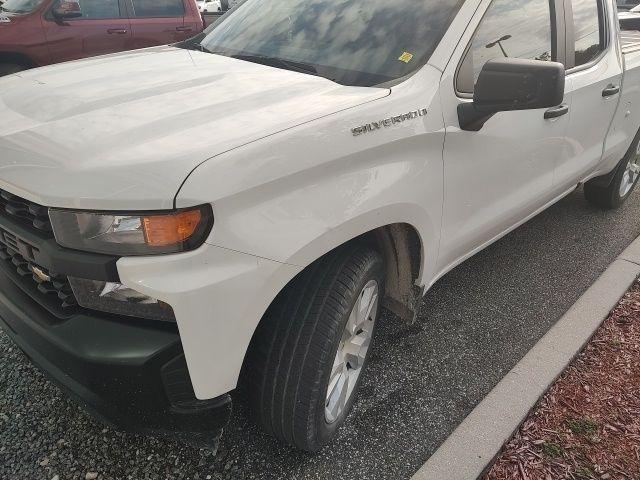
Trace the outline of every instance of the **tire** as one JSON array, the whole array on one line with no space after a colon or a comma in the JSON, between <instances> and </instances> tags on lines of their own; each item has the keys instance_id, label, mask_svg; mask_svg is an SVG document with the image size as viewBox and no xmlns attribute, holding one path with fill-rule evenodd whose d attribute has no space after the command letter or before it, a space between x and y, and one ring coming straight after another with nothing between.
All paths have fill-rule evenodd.
<instances>
[{"instance_id":1,"label":"tire","mask_svg":"<svg viewBox=\"0 0 640 480\"><path fill-rule=\"evenodd\" d=\"M0 65L0 77L3 76L18 72L26 69L26 67L22 65L9 63L3 63L1 64Z\"/></svg>"},{"instance_id":2,"label":"tire","mask_svg":"<svg viewBox=\"0 0 640 480\"><path fill-rule=\"evenodd\" d=\"M618 208L626 201L633 191L640 177L640 131L634 139L629 149L621 161L616 168L614 176L608 185L602 185L602 178L595 178L585 183L584 188L584 193L587 200L594 205L604 209L614 209Z\"/></svg>"},{"instance_id":3,"label":"tire","mask_svg":"<svg viewBox=\"0 0 640 480\"><path fill-rule=\"evenodd\" d=\"M276 300L264 317L252 341L245 370L248 381L248 395L252 412L263 429L285 443L310 452L316 452L334 438L353 405L368 358L382 299L385 275L383 261L378 253L366 247L350 246L338 250L318 260L299 275ZM361 316L351 315L361 303L372 312ZM358 318L363 321L353 334L348 332L347 325L358 324ZM339 395L340 389L345 383L347 379L344 398ZM333 388L329 397L330 380Z\"/></svg>"}]
</instances>

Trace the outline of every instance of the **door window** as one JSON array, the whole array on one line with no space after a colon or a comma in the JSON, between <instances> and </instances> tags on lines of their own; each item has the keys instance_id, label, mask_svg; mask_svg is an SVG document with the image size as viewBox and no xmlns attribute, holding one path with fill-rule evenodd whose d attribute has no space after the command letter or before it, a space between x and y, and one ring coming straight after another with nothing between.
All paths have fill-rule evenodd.
<instances>
[{"instance_id":1,"label":"door window","mask_svg":"<svg viewBox=\"0 0 640 480\"><path fill-rule=\"evenodd\" d=\"M182 17L184 16L185 12L183 0L132 0L133 11L136 18L159 18Z\"/></svg>"},{"instance_id":2,"label":"door window","mask_svg":"<svg viewBox=\"0 0 640 480\"><path fill-rule=\"evenodd\" d=\"M602 24L602 10L599 0L572 0L574 27L575 57L575 66L580 66L591 62L597 58L604 49L604 38Z\"/></svg>"},{"instance_id":3,"label":"door window","mask_svg":"<svg viewBox=\"0 0 640 480\"><path fill-rule=\"evenodd\" d=\"M5 0L4 3L0 0L1 11L3 12L15 14L27 14L32 12L39 7L43 0Z\"/></svg>"},{"instance_id":4,"label":"door window","mask_svg":"<svg viewBox=\"0 0 640 480\"><path fill-rule=\"evenodd\" d=\"M548 61L556 59L552 25L552 12L549 0L493 0L473 37L458 72L457 83L457 91L464 93L472 93L481 70L486 62L493 59L507 57Z\"/></svg>"},{"instance_id":5,"label":"door window","mask_svg":"<svg viewBox=\"0 0 640 480\"><path fill-rule=\"evenodd\" d=\"M82 16L73 20L89 20L112 19L120 18L121 14L119 0L75 0L79 5ZM58 8L62 4L67 3L67 0L57 0L53 8Z\"/></svg>"}]
</instances>

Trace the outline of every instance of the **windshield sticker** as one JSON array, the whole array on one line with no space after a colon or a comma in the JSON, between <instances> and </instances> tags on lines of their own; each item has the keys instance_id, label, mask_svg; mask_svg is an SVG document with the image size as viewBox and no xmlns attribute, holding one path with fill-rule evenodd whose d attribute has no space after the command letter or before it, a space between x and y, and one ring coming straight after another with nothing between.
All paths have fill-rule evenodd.
<instances>
[{"instance_id":1,"label":"windshield sticker","mask_svg":"<svg viewBox=\"0 0 640 480\"><path fill-rule=\"evenodd\" d=\"M414 55L410 53L405 51L398 59L400 61L408 64L413 59Z\"/></svg>"}]
</instances>

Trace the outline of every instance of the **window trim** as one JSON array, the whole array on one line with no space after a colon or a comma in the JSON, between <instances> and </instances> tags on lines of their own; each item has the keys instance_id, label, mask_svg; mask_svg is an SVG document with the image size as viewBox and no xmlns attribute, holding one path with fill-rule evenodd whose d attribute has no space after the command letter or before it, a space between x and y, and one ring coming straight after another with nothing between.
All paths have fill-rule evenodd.
<instances>
[{"instance_id":1,"label":"window trim","mask_svg":"<svg viewBox=\"0 0 640 480\"><path fill-rule=\"evenodd\" d=\"M566 53L565 49L566 39L565 23L558 12L563 12L563 3L567 0L548 0L550 9L551 29L552 53L552 61L560 62L566 65ZM469 51L472 46L473 40L489 10L493 4L495 0L491 0L481 16L458 62L454 76L454 91L456 96L463 99L473 99L473 92L463 92L459 90L459 78L461 69Z\"/></svg>"},{"instance_id":2,"label":"window trim","mask_svg":"<svg viewBox=\"0 0 640 480\"><path fill-rule=\"evenodd\" d=\"M186 18L188 14L188 10L184 0L175 0L182 5L182 14L180 15L148 16L137 16L135 11L134 0L126 0L128 15L130 20L158 19L179 18Z\"/></svg>"},{"instance_id":3,"label":"window trim","mask_svg":"<svg viewBox=\"0 0 640 480\"><path fill-rule=\"evenodd\" d=\"M575 64L575 26L573 14L573 7L572 0L564 0L564 4L566 25L566 33L565 46L567 54L566 73L567 76L589 69L598 64L608 54L612 44L609 20L609 14L607 2L600 0L595 0L598 6L600 38L603 45L599 55L589 62L585 64L577 66Z\"/></svg>"}]
</instances>

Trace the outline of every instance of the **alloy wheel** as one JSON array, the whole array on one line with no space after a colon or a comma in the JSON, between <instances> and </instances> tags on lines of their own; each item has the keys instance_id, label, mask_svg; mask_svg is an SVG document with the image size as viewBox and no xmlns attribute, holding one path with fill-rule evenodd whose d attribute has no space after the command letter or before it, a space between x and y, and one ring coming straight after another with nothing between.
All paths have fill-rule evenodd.
<instances>
[{"instance_id":1,"label":"alloy wheel","mask_svg":"<svg viewBox=\"0 0 640 480\"><path fill-rule=\"evenodd\" d=\"M619 193L621 198L625 197L628 194L635 184L640 174L640 141L636 148L635 154L629 161L626 167L625 171L621 180Z\"/></svg>"},{"instance_id":2,"label":"alloy wheel","mask_svg":"<svg viewBox=\"0 0 640 480\"><path fill-rule=\"evenodd\" d=\"M330 424L338 420L353 394L364 365L369 348L371 344L378 309L379 295L379 286L377 281L371 280L364 287L358 297L349 317L342 335L334 361L327 390L325 406L325 421Z\"/></svg>"}]
</instances>

